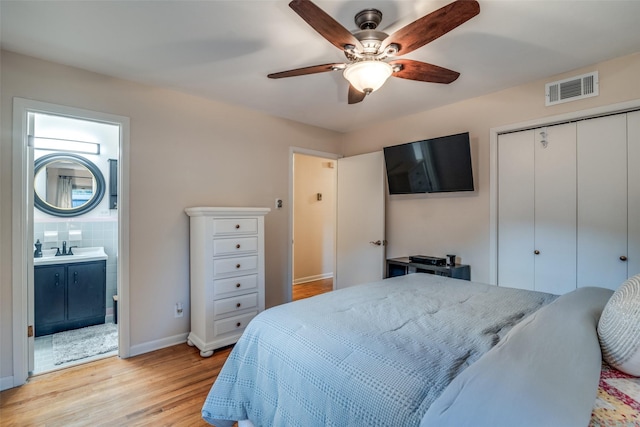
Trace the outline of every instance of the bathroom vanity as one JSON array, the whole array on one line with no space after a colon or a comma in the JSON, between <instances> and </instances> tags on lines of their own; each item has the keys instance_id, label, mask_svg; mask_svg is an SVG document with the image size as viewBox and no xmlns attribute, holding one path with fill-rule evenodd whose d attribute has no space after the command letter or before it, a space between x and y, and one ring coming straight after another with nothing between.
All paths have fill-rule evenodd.
<instances>
[{"instance_id":1,"label":"bathroom vanity","mask_svg":"<svg viewBox=\"0 0 640 427\"><path fill-rule=\"evenodd\" d=\"M73 329L105 323L106 309L106 264L107 256L102 248L75 248L76 254L69 256L56 256L46 251L43 257L34 259L34 283L35 333L36 337Z\"/></svg>"}]
</instances>

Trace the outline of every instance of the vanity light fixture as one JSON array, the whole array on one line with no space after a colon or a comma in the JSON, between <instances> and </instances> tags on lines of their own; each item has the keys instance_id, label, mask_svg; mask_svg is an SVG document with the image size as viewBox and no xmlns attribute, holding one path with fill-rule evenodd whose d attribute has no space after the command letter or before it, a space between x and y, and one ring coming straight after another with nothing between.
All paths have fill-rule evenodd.
<instances>
[{"instance_id":1,"label":"vanity light fixture","mask_svg":"<svg viewBox=\"0 0 640 427\"><path fill-rule=\"evenodd\" d=\"M32 146L36 149L54 151L74 152L88 154L100 154L100 143L61 139L29 136L29 137L33 142Z\"/></svg>"}]
</instances>

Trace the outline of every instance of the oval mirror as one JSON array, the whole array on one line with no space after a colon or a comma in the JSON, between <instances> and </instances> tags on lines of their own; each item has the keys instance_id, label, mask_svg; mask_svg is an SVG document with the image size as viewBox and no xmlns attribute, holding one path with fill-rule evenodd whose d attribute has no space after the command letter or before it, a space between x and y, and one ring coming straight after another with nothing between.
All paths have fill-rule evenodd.
<instances>
[{"instance_id":1,"label":"oval mirror","mask_svg":"<svg viewBox=\"0 0 640 427\"><path fill-rule=\"evenodd\" d=\"M73 154L63 154L55 153L38 158L34 165L34 205L40 210L51 215L66 217L81 215L95 208L103 198L105 191L105 180L100 170L95 164L83 157Z\"/></svg>"}]
</instances>

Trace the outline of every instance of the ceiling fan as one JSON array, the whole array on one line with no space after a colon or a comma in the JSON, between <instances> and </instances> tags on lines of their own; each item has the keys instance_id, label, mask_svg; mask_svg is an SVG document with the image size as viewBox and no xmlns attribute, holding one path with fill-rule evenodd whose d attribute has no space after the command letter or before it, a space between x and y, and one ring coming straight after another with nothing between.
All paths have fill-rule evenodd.
<instances>
[{"instance_id":1,"label":"ceiling fan","mask_svg":"<svg viewBox=\"0 0 640 427\"><path fill-rule=\"evenodd\" d=\"M293 0L288 5L313 28L336 47L343 50L349 62L316 65L271 74L267 76L273 79L342 70L344 77L349 81L348 104L360 103L367 95L380 88L389 76L426 82L449 84L459 78L459 73L439 66L409 59L395 59L395 57L409 53L438 38L480 13L479 3L474 0L457 0L411 23L390 35L376 29L382 18L382 13L376 9L365 9L355 15L355 23L361 30L350 32L310 0Z\"/></svg>"}]
</instances>

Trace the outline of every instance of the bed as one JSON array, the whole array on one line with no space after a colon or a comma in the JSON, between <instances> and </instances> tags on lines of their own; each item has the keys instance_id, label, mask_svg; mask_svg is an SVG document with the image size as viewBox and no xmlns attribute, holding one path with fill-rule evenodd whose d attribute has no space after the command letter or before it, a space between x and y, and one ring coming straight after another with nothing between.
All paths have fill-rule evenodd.
<instances>
[{"instance_id":1,"label":"bed","mask_svg":"<svg viewBox=\"0 0 640 427\"><path fill-rule=\"evenodd\" d=\"M202 410L203 419L218 427L231 427L236 420L243 426L479 426L589 426L600 379L602 358L596 328L600 315L613 291L597 288L584 288L563 296L506 288L418 273L353 287L272 308L254 318L232 351L209 393Z\"/></svg>"}]
</instances>

